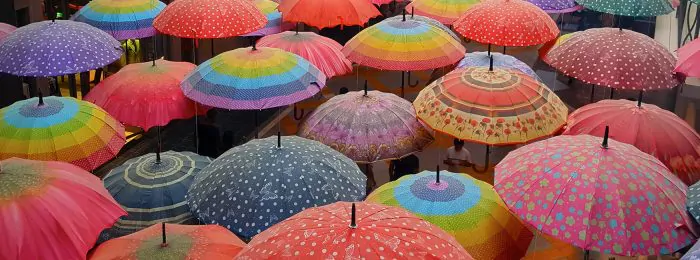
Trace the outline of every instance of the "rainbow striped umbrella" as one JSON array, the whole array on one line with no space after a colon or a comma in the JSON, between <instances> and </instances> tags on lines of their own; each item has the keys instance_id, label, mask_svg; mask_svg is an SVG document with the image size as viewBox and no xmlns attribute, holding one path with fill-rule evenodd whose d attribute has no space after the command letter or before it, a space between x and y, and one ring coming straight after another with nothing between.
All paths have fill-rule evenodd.
<instances>
[{"instance_id":1,"label":"rainbow striped umbrella","mask_svg":"<svg viewBox=\"0 0 700 260\"><path fill-rule=\"evenodd\" d=\"M406 8L406 12L413 12L416 14L426 16L437 20L446 25L450 25L472 6L481 2L480 0L463 0L459 1L451 0L413 0Z\"/></svg>"},{"instance_id":2,"label":"rainbow striped umbrella","mask_svg":"<svg viewBox=\"0 0 700 260\"><path fill-rule=\"evenodd\" d=\"M75 14L71 19L75 21L87 23L108 33L118 40L134 39L150 37L156 34L156 31L152 25L154 18L165 8L165 4L157 0L92 0Z\"/></svg>"},{"instance_id":3,"label":"rainbow striped umbrella","mask_svg":"<svg viewBox=\"0 0 700 260\"><path fill-rule=\"evenodd\" d=\"M264 47L258 48L254 47L250 48L241 48L226 52L206 61L186 77L181 86L184 93L191 99L208 106L229 109L259 110L269 108L289 105L313 96L325 86L326 76L317 68L308 61L297 55L280 49Z\"/></svg>"},{"instance_id":4,"label":"rainbow striped umbrella","mask_svg":"<svg viewBox=\"0 0 700 260\"><path fill-rule=\"evenodd\" d=\"M439 176L434 172L424 171L417 174L404 176L398 180L383 185L367 197L367 201L403 208L423 219L438 226L455 237L458 242L476 259L521 259L525 254L534 235L515 217L511 214L491 185L473 178L468 175L443 171L439 171Z\"/></svg>"},{"instance_id":5,"label":"rainbow striped umbrella","mask_svg":"<svg viewBox=\"0 0 700 260\"><path fill-rule=\"evenodd\" d=\"M269 0L255 0L254 3L257 8L260 9L267 19L266 25L262 28L250 33L241 36L263 36L277 33L281 32L287 28L283 28L282 17L281 13L277 9L279 4L273 1Z\"/></svg>"},{"instance_id":6,"label":"rainbow striped umbrella","mask_svg":"<svg viewBox=\"0 0 700 260\"><path fill-rule=\"evenodd\" d=\"M68 162L88 170L93 170L114 157L125 143L124 127L120 123L94 104L72 98L58 97L41 97L19 101L0 110L0 160L14 157L46 161L61 161Z\"/></svg>"}]
</instances>

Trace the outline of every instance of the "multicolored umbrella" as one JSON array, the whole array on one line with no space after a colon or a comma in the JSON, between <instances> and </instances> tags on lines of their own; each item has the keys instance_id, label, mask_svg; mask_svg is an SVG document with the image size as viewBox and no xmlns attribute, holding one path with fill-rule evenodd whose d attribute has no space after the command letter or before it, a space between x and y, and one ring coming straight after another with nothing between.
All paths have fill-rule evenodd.
<instances>
[{"instance_id":1,"label":"multicolored umbrella","mask_svg":"<svg viewBox=\"0 0 700 260\"><path fill-rule=\"evenodd\" d=\"M502 46L530 46L545 43L559 36L560 32L556 24L548 14L533 4L526 1L514 0L488 0L473 6L460 16L460 18L453 23L454 30L463 36L474 41L486 44L492 44Z\"/></svg>"},{"instance_id":2,"label":"multicolored umbrella","mask_svg":"<svg viewBox=\"0 0 700 260\"><path fill-rule=\"evenodd\" d=\"M419 15L411 14L411 15L407 17L407 19L416 20L422 22L424 22L439 28L443 30L443 31L447 33L460 43L463 39L455 33L448 27L439 21L429 17ZM403 16L394 16L392 17L387 18L384 20L403 20Z\"/></svg>"},{"instance_id":3,"label":"multicolored umbrella","mask_svg":"<svg viewBox=\"0 0 700 260\"><path fill-rule=\"evenodd\" d=\"M362 199L365 193L366 178L354 162L340 153L318 142L296 137L271 137L263 139L256 139L227 151L198 174L187 195L187 202L198 217L204 223L217 224L226 227L241 237L248 239L281 221L305 209L340 201L356 201Z\"/></svg>"},{"instance_id":4,"label":"multicolored umbrella","mask_svg":"<svg viewBox=\"0 0 700 260\"><path fill-rule=\"evenodd\" d=\"M595 11L617 15L628 16L658 16L668 14L674 11L674 8L671 1L667 0L576 0L577 3L587 8Z\"/></svg>"},{"instance_id":5,"label":"multicolored umbrella","mask_svg":"<svg viewBox=\"0 0 700 260\"><path fill-rule=\"evenodd\" d=\"M364 202L358 203L339 202L327 206L310 208L286 220L255 237L239 255L239 260L293 258L306 259L374 259L380 256L390 259L458 259L462 260L473 259L459 244L456 240L438 227L399 208Z\"/></svg>"},{"instance_id":6,"label":"multicolored umbrella","mask_svg":"<svg viewBox=\"0 0 700 260\"><path fill-rule=\"evenodd\" d=\"M578 11L584 8L579 5L573 0L526 0L529 2L537 6L547 13L568 13Z\"/></svg>"},{"instance_id":7,"label":"multicolored umbrella","mask_svg":"<svg viewBox=\"0 0 700 260\"><path fill-rule=\"evenodd\" d=\"M95 169L111 159L116 155L125 143L125 136L124 127L103 110L91 103L71 98L53 97L33 98L17 102L0 110L0 155L0 160L15 157L46 161L61 161L68 162L90 171Z\"/></svg>"},{"instance_id":8,"label":"multicolored umbrella","mask_svg":"<svg viewBox=\"0 0 700 260\"><path fill-rule=\"evenodd\" d=\"M615 88L638 90L645 90L673 88L679 83L673 72L676 61L667 48L648 36L629 30L614 28L596 28L578 32L559 45L552 48L547 54L544 61L565 74L587 83Z\"/></svg>"},{"instance_id":9,"label":"multicolored umbrella","mask_svg":"<svg viewBox=\"0 0 700 260\"><path fill-rule=\"evenodd\" d=\"M14 32L17 28L14 26L4 23L0 23L0 40L1 40L7 37L10 33Z\"/></svg>"},{"instance_id":10,"label":"multicolored umbrella","mask_svg":"<svg viewBox=\"0 0 700 260\"><path fill-rule=\"evenodd\" d=\"M694 238L691 230L695 224L685 211L687 186L669 172L663 164L655 158L638 150L634 146L612 140L586 135L573 136L558 136L528 145L511 152L496 166L494 187L511 211L539 231L583 249L624 256L670 254L692 243Z\"/></svg>"},{"instance_id":11,"label":"multicolored umbrella","mask_svg":"<svg viewBox=\"0 0 700 260\"><path fill-rule=\"evenodd\" d=\"M0 223L0 259L84 259L87 253L93 246L102 230L109 227L121 216L126 214L103 187L100 179L85 171L68 163L35 161L14 158L0 161Z\"/></svg>"},{"instance_id":12,"label":"multicolored umbrella","mask_svg":"<svg viewBox=\"0 0 700 260\"><path fill-rule=\"evenodd\" d=\"M363 25L368 22L371 18L382 15L378 10L369 0L336 0L332 1L322 0L285 0L280 3L278 8L283 15L283 22L303 23L320 29L338 26L344 26Z\"/></svg>"},{"instance_id":13,"label":"multicolored umbrella","mask_svg":"<svg viewBox=\"0 0 700 260\"><path fill-rule=\"evenodd\" d=\"M204 105L227 109L245 109L256 110L289 105L313 96L325 86L326 78L317 68L308 61L297 55L280 49L264 47L241 48L226 52L216 56L199 65L195 71L189 74L181 84L182 90L187 97Z\"/></svg>"},{"instance_id":14,"label":"multicolored umbrella","mask_svg":"<svg viewBox=\"0 0 700 260\"><path fill-rule=\"evenodd\" d=\"M540 59L544 60L549 51L554 47L557 46L561 45L561 43L569 39L578 32L573 32L571 33L567 33L560 36L555 39L548 42L542 45L538 50L538 55Z\"/></svg>"},{"instance_id":15,"label":"multicolored umbrella","mask_svg":"<svg viewBox=\"0 0 700 260\"><path fill-rule=\"evenodd\" d=\"M94 0L90 1L71 17L71 20L83 22L98 28L108 33L118 40L134 39L150 37L156 34L156 30L153 27L153 19L167 6L159 0L122 0L118 1L110 0Z\"/></svg>"},{"instance_id":16,"label":"multicolored umbrella","mask_svg":"<svg viewBox=\"0 0 700 260\"><path fill-rule=\"evenodd\" d=\"M105 242L95 249L88 259L97 260L140 260L163 259L199 259L216 260L233 259L246 245L243 241L224 228L216 225L187 225L167 224L163 223L154 225L133 234Z\"/></svg>"},{"instance_id":17,"label":"multicolored umbrella","mask_svg":"<svg viewBox=\"0 0 700 260\"><path fill-rule=\"evenodd\" d=\"M241 36L262 36L274 34L278 33L284 30L282 21L282 17L281 13L277 9L279 4L273 1L269 0L254 0L254 3L257 8L260 9L267 19L267 24L262 28L256 31L243 35Z\"/></svg>"},{"instance_id":18,"label":"multicolored umbrella","mask_svg":"<svg viewBox=\"0 0 700 260\"><path fill-rule=\"evenodd\" d=\"M477 259L519 259L524 256L534 235L518 219L511 214L493 189L491 185L473 178L468 175L441 171L438 176L436 172L423 171L417 174L405 176L396 181L390 182L381 186L367 197L366 201L403 208L421 218L439 227L451 235L473 256Z\"/></svg>"},{"instance_id":19,"label":"multicolored umbrella","mask_svg":"<svg viewBox=\"0 0 700 260\"><path fill-rule=\"evenodd\" d=\"M210 158L189 152L177 152L169 151L161 154L152 153L130 159L120 166L110 171L104 178L104 186L121 206L127 211L128 215L120 218L113 227L103 232L101 239L106 240L130 234L158 223L165 222L179 224L198 224L196 218L191 214L190 209L185 200L185 195L196 175L205 167L211 163Z\"/></svg>"},{"instance_id":20,"label":"multicolored umbrella","mask_svg":"<svg viewBox=\"0 0 700 260\"><path fill-rule=\"evenodd\" d=\"M700 77L700 58L700 39L696 39L686 44L677 50L678 58L674 71L683 75L687 77Z\"/></svg>"},{"instance_id":21,"label":"multicolored umbrella","mask_svg":"<svg viewBox=\"0 0 700 260\"><path fill-rule=\"evenodd\" d=\"M35 22L19 28L0 42L0 72L21 76L44 77L74 74L99 68L107 65L120 58L122 54L121 44L107 33L84 23L65 20Z\"/></svg>"},{"instance_id":22,"label":"multicolored umbrella","mask_svg":"<svg viewBox=\"0 0 700 260\"><path fill-rule=\"evenodd\" d=\"M416 119L415 111L410 102L393 94L375 91L367 92L351 92L336 96L319 106L299 127L298 135L305 138L319 141L342 153L357 162L368 163L382 160L397 159L418 151L429 144L434 140L432 132Z\"/></svg>"},{"instance_id":23,"label":"multicolored umbrella","mask_svg":"<svg viewBox=\"0 0 700 260\"><path fill-rule=\"evenodd\" d=\"M284 32L276 34L270 35L261 38L256 44L261 47L267 47L278 48L298 55L307 60L315 66L329 78L349 73L353 71L352 63L345 57L341 51L342 47L339 43L332 39L324 37L312 32Z\"/></svg>"},{"instance_id":24,"label":"multicolored umbrella","mask_svg":"<svg viewBox=\"0 0 700 260\"><path fill-rule=\"evenodd\" d=\"M700 182L697 182L689 187L688 189L686 206L687 210L690 214L696 220L700 222Z\"/></svg>"},{"instance_id":25,"label":"multicolored umbrella","mask_svg":"<svg viewBox=\"0 0 700 260\"><path fill-rule=\"evenodd\" d=\"M249 0L209 0L205 1L193 0L177 0L168 5L156 18L153 22L153 26L161 33L182 38L203 39L226 38L251 33L264 27L268 21L266 17L255 5L253 1Z\"/></svg>"},{"instance_id":26,"label":"multicolored umbrella","mask_svg":"<svg viewBox=\"0 0 700 260\"><path fill-rule=\"evenodd\" d=\"M479 52L472 52L466 54L462 60L458 63L457 68L474 67L488 67L491 63L491 59L493 59L493 66L497 68L501 68L514 69L519 71L533 78L538 79L539 78L535 71L529 66L525 63L512 56L504 54L497 53Z\"/></svg>"},{"instance_id":27,"label":"multicolored umbrella","mask_svg":"<svg viewBox=\"0 0 700 260\"><path fill-rule=\"evenodd\" d=\"M429 17L439 21L440 22L447 25L451 25L455 21L472 6L481 2L481 0L466 0L462 1L446 0L415 0L406 6L406 11L420 15Z\"/></svg>"},{"instance_id":28,"label":"multicolored umbrella","mask_svg":"<svg viewBox=\"0 0 700 260\"><path fill-rule=\"evenodd\" d=\"M433 129L466 141L481 143L489 145L500 145L524 143L553 134L565 125L568 108L545 84L517 70L512 69L481 67L469 67L454 70L431 84L421 91L413 103L419 118Z\"/></svg>"}]
</instances>

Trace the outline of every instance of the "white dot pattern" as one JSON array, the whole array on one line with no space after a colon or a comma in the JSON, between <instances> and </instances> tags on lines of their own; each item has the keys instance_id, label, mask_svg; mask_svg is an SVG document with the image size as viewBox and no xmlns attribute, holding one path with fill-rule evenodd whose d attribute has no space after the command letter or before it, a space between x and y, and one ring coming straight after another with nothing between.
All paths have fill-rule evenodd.
<instances>
[{"instance_id":1,"label":"white dot pattern","mask_svg":"<svg viewBox=\"0 0 700 260\"><path fill-rule=\"evenodd\" d=\"M577 3L589 9L601 12L619 15L630 16L657 16L667 14L673 12L674 9L671 3L674 2L667 0L576 0Z\"/></svg>"},{"instance_id":2,"label":"white dot pattern","mask_svg":"<svg viewBox=\"0 0 700 260\"><path fill-rule=\"evenodd\" d=\"M262 28L267 24L267 17L255 6L253 1L245 0L208 0L204 1L196 0L177 0L167 6L154 20L153 25L158 31L164 34L185 38L203 39L222 38L237 36L252 32Z\"/></svg>"},{"instance_id":3,"label":"white dot pattern","mask_svg":"<svg viewBox=\"0 0 700 260\"><path fill-rule=\"evenodd\" d=\"M700 183L696 183L688 188L688 193L687 197L688 197L686 206L688 211L691 215L696 221L700 222Z\"/></svg>"}]
</instances>

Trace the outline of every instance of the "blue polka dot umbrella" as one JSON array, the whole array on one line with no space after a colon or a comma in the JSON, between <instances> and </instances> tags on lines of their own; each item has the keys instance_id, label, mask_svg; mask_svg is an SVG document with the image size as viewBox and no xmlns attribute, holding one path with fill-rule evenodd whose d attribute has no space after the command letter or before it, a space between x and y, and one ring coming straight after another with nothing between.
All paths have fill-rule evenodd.
<instances>
[{"instance_id":1,"label":"blue polka dot umbrella","mask_svg":"<svg viewBox=\"0 0 700 260\"><path fill-rule=\"evenodd\" d=\"M249 239L273 225L307 208L328 204L339 201L356 201L364 198L366 178L354 162L340 153L321 143L297 137L272 137L250 141L243 145L233 148L222 155L201 171L187 193L187 202L200 220L204 223L218 224L229 229L244 239Z\"/></svg>"},{"instance_id":2,"label":"blue polka dot umbrella","mask_svg":"<svg viewBox=\"0 0 700 260\"><path fill-rule=\"evenodd\" d=\"M525 63L512 56L504 54L496 53L492 52L489 57L488 52L473 52L471 53L467 53L463 59L458 63L457 68L472 67L486 67L490 66L490 57L493 57L493 66L496 67L513 69L518 70L536 79L540 79L532 68L531 68Z\"/></svg>"}]
</instances>

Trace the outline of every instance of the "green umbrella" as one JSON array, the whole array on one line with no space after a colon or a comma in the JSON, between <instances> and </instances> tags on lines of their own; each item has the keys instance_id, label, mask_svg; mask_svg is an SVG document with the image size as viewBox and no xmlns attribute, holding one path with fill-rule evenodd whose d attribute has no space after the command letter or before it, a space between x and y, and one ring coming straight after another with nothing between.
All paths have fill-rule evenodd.
<instances>
[{"instance_id":1,"label":"green umbrella","mask_svg":"<svg viewBox=\"0 0 700 260\"><path fill-rule=\"evenodd\" d=\"M669 0L577 0L577 3L589 9L601 12L625 16L655 16L664 15L672 12L674 8ZM700 1L700 0L691 0L694 1Z\"/></svg>"}]
</instances>

